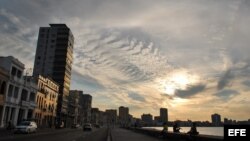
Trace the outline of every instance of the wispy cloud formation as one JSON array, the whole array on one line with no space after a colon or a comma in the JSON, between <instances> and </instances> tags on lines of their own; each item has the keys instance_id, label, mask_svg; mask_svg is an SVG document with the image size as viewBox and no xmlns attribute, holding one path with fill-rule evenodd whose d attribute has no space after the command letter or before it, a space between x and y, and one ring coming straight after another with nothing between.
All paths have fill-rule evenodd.
<instances>
[{"instance_id":1,"label":"wispy cloud formation","mask_svg":"<svg viewBox=\"0 0 250 141\"><path fill-rule=\"evenodd\" d=\"M234 95L239 94L239 92L235 90L227 89L225 90L219 91L219 92L215 94L217 96L224 100L228 100L228 99L233 97Z\"/></svg>"},{"instance_id":2,"label":"wispy cloud formation","mask_svg":"<svg viewBox=\"0 0 250 141\"><path fill-rule=\"evenodd\" d=\"M232 75L231 70L227 70L225 73L220 79L218 83L218 87L217 85L218 90L220 90L227 86L230 82L231 78L232 80L234 76Z\"/></svg>"},{"instance_id":3,"label":"wispy cloud formation","mask_svg":"<svg viewBox=\"0 0 250 141\"><path fill-rule=\"evenodd\" d=\"M250 87L250 80L246 80L242 82L242 84L248 87Z\"/></svg>"},{"instance_id":4,"label":"wispy cloud formation","mask_svg":"<svg viewBox=\"0 0 250 141\"><path fill-rule=\"evenodd\" d=\"M75 37L74 54L74 60L71 89L80 89L94 96L94 107L109 108L116 108L122 105L130 107L132 113L138 117L145 111L150 112L155 115L159 115L158 108L163 107L169 108L170 114L170 119L196 119L207 120L212 112L218 112L223 115L242 119L250 117L242 112L237 115L231 111L224 110L225 107L245 111L249 108L248 104L240 103L240 101L250 102L248 98L250 70L249 59L250 29L248 23L250 23L250 2L246 0L182 0L178 1L166 0L160 0L156 2L151 0L117 0L113 1L107 0L62 0L58 1L44 0L31 1L27 0L18 1L14 0L1 0L0 5L0 48L0 56L13 55L25 63L27 67L33 67L38 31L40 26L46 26L50 23L66 23L71 29Z\"/></svg>"},{"instance_id":5,"label":"wispy cloud formation","mask_svg":"<svg viewBox=\"0 0 250 141\"><path fill-rule=\"evenodd\" d=\"M176 95L177 96L182 98L186 98L191 97L197 94L198 94L205 89L206 86L201 84L200 85L192 86L189 87L185 90L177 90Z\"/></svg>"}]
</instances>

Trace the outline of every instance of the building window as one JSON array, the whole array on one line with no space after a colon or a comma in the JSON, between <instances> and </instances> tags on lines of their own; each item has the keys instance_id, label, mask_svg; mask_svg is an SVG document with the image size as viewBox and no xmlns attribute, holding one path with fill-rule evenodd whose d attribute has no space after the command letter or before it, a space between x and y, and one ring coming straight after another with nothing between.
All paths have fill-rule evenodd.
<instances>
[{"instance_id":1,"label":"building window","mask_svg":"<svg viewBox=\"0 0 250 141\"><path fill-rule=\"evenodd\" d=\"M12 97L13 89L13 85L9 85L8 94L9 97Z\"/></svg>"},{"instance_id":2,"label":"building window","mask_svg":"<svg viewBox=\"0 0 250 141\"><path fill-rule=\"evenodd\" d=\"M4 94L5 92L6 86L6 82L3 81L0 88L0 94Z\"/></svg>"},{"instance_id":3,"label":"building window","mask_svg":"<svg viewBox=\"0 0 250 141\"><path fill-rule=\"evenodd\" d=\"M21 78L22 73L19 69L17 72L17 77L20 78Z\"/></svg>"},{"instance_id":4,"label":"building window","mask_svg":"<svg viewBox=\"0 0 250 141\"><path fill-rule=\"evenodd\" d=\"M32 92L30 94L30 100L28 101L33 101L34 103L35 99L35 94L36 93Z\"/></svg>"},{"instance_id":5,"label":"building window","mask_svg":"<svg viewBox=\"0 0 250 141\"><path fill-rule=\"evenodd\" d=\"M14 98L18 98L18 96L19 88L17 87L15 87L14 92Z\"/></svg>"},{"instance_id":6,"label":"building window","mask_svg":"<svg viewBox=\"0 0 250 141\"><path fill-rule=\"evenodd\" d=\"M24 89L23 88L21 95L21 100L27 101L28 91Z\"/></svg>"},{"instance_id":7,"label":"building window","mask_svg":"<svg viewBox=\"0 0 250 141\"><path fill-rule=\"evenodd\" d=\"M11 75L15 76L17 71L18 70L14 67L12 67L11 74Z\"/></svg>"}]
</instances>

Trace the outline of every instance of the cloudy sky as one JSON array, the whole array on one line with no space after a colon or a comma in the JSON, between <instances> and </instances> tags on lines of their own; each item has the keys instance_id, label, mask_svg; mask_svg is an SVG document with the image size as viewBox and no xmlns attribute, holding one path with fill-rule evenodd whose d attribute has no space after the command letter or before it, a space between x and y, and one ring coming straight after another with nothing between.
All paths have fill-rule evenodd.
<instances>
[{"instance_id":1,"label":"cloudy sky","mask_svg":"<svg viewBox=\"0 0 250 141\"><path fill-rule=\"evenodd\" d=\"M159 115L159 107L165 107L169 109L169 119L174 120L178 119L183 120L189 119L196 120L210 120L211 114L218 113L225 117L241 120L250 119L250 36L250 0L244 0L127 0L32 0L0 0L0 56L12 55L26 64L26 68L32 68L33 64L39 27L44 26L49 26L49 23L66 23L73 33L75 38L74 53L74 59L71 89L77 89L93 95L93 106L98 107L102 110L109 108L116 108L122 105L130 107L130 113L137 117L144 113L150 113L155 116Z\"/></svg>"}]
</instances>

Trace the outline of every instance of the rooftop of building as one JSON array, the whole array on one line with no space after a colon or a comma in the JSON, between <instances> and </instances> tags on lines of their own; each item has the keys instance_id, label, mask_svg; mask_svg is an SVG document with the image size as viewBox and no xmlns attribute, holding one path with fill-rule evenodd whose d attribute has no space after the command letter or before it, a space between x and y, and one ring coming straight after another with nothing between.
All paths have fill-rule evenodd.
<instances>
[{"instance_id":1,"label":"rooftop of building","mask_svg":"<svg viewBox=\"0 0 250 141\"><path fill-rule=\"evenodd\" d=\"M83 93L83 91L81 90L70 90L70 92L75 93Z\"/></svg>"},{"instance_id":2,"label":"rooftop of building","mask_svg":"<svg viewBox=\"0 0 250 141\"><path fill-rule=\"evenodd\" d=\"M0 60L8 60L13 62L11 63L13 63L24 69L25 67L25 65L20 61L16 58L12 56L0 56Z\"/></svg>"},{"instance_id":3,"label":"rooftop of building","mask_svg":"<svg viewBox=\"0 0 250 141\"><path fill-rule=\"evenodd\" d=\"M66 24L48 24L52 27L63 27L68 28Z\"/></svg>"},{"instance_id":4,"label":"rooftop of building","mask_svg":"<svg viewBox=\"0 0 250 141\"><path fill-rule=\"evenodd\" d=\"M48 81L53 83L54 84L58 87L61 86L49 76L44 76L40 74L39 73L38 79L45 81L47 81L48 84ZM33 76L32 75L32 77L33 77ZM36 81L37 81L37 80L36 79Z\"/></svg>"}]
</instances>

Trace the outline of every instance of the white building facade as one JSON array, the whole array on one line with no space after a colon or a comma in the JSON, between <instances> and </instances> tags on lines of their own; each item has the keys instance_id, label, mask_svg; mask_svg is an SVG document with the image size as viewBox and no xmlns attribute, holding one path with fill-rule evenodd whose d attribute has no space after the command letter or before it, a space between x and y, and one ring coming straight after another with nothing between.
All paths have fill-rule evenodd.
<instances>
[{"instance_id":1,"label":"white building facade","mask_svg":"<svg viewBox=\"0 0 250 141\"><path fill-rule=\"evenodd\" d=\"M17 59L11 56L7 56L9 57L0 57L0 67L7 71L9 74L9 80L8 80L6 85L7 88L4 94L3 105L0 122L0 127L6 127L10 121L14 126L15 126L23 120L26 120L34 118L34 110L36 106L35 100L37 91L37 87L36 84L31 81L28 81L23 75L24 69L25 67L23 63L22 63Z\"/></svg>"}]
</instances>

